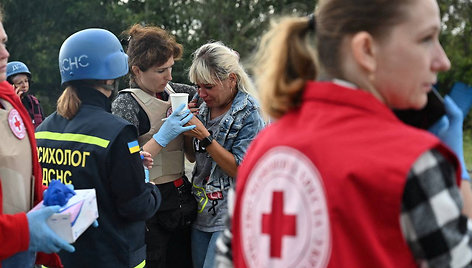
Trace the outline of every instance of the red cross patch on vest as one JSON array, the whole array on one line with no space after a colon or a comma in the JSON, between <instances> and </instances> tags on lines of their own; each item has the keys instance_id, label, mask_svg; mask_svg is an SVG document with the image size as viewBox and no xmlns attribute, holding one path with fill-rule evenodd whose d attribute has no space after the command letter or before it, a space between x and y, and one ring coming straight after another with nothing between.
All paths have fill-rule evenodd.
<instances>
[{"instance_id":1,"label":"red cross patch on vest","mask_svg":"<svg viewBox=\"0 0 472 268\"><path fill-rule=\"evenodd\" d=\"M8 117L8 122L11 130L16 137L21 140L25 137L26 133L26 131L25 126L21 117L16 109L13 109L9 112Z\"/></svg>"}]
</instances>

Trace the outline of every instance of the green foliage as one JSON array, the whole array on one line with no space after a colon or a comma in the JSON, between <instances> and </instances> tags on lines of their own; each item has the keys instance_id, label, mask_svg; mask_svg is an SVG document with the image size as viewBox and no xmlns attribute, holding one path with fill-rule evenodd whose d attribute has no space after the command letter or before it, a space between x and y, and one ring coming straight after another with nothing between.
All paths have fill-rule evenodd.
<instances>
[{"instance_id":1,"label":"green foliage","mask_svg":"<svg viewBox=\"0 0 472 268\"><path fill-rule=\"evenodd\" d=\"M113 32L118 33L126 26L122 24L122 19L114 14L115 1L76 1L66 0L56 1L52 0L34 1L21 1L3 0L2 4L6 15L4 22L4 27L9 37L8 45L10 53L10 61L19 60L27 64L31 72L34 83L31 88L32 92L39 97L46 114L51 113L55 108L55 102L60 94L60 76L58 68L58 55L61 44L68 36L75 32L86 28L95 27L106 28Z\"/></svg>"},{"instance_id":2,"label":"green foliage","mask_svg":"<svg viewBox=\"0 0 472 268\"><path fill-rule=\"evenodd\" d=\"M239 52L243 62L250 58L270 19L280 15L294 14L303 16L312 12L317 1L269 0L172 0L83 0L79 1L65 0L58 1L54 0L31 1L3 0L2 4L6 14L4 25L9 37L10 60L19 60L25 62L31 69L33 76L32 92L39 96L47 114L54 110L57 98L61 92L57 58L60 46L69 35L79 30L92 27L105 28L120 36L123 31L135 23L160 26L175 35L178 42L184 44L184 55L182 60L176 63L173 72L173 81L188 83L187 70L190 65L192 52L201 45L212 40L219 40ZM439 76L439 83L442 93L446 92L454 82L459 80L472 85L472 61L470 43L472 28L472 1L454 0L438 0L442 16L443 28L440 38L453 66L450 71ZM124 86L126 82L122 81L120 85Z\"/></svg>"},{"instance_id":3,"label":"green foliage","mask_svg":"<svg viewBox=\"0 0 472 268\"><path fill-rule=\"evenodd\" d=\"M210 0L176 0L172 1L162 0L83 0L79 1L65 0L58 1L54 0L30 1L3 0L2 4L6 14L4 25L9 37L10 60L19 60L25 62L31 70L33 82L31 91L39 97L47 115L55 109L55 103L61 92L58 68L58 52L63 41L74 32L91 27L105 28L120 36L122 32L135 23L159 26L171 32L184 47L184 55L182 60L176 63L173 73L173 81L188 83L187 70L191 63L191 53L201 45L211 40L218 40L238 51L243 60L251 55L261 34L265 29L269 18L276 14L295 14L306 15L313 11L316 1L262 0L238 0L232 1ZM126 82L122 78L121 82L122 88Z\"/></svg>"},{"instance_id":4,"label":"green foliage","mask_svg":"<svg viewBox=\"0 0 472 268\"><path fill-rule=\"evenodd\" d=\"M469 128L469 130L464 131L463 136L463 145L464 159L469 170L472 168L472 132Z\"/></svg>"},{"instance_id":5,"label":"green foliage","mask_svg":"<svg viewBox=\"0 0 472 268\"><path fill-rule=\"evenodd\" d=\"M472 11L472 1L452 0L439 0L438 2L441 10L443 27L440 39L445 51L451 62L451 68L449 72L441 74L440 79L441 85L445 88L450 88L455 81L462 81L468 84L472 84L472 46L471 48L472 18L470 15Z\"/></svg>"}]
</instances>

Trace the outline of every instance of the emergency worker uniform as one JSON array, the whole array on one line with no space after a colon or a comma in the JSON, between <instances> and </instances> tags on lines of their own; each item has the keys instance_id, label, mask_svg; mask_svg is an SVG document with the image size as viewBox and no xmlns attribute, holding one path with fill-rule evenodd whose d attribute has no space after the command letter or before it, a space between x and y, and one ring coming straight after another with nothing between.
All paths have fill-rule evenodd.
<instances>
[{"instance_id":1,"label":"emergency worker uniform","mask_svg":"<svg viewBox=\"0 0 472 268\"><path fill-rule=\"evenodd\" d=\"M132 145L137 139L135 127L124 120L111 114L111 102L105 95L93 88L80 87L76 90L81 103L78 113L69 121L56 112L47 118L37 129L36 136L38 143L39 158L45 177L43 181L47 184L51 179L58 179L65 183L72 183L76 189L84 189L95 188L99 214L99 228L88 228L74 244L77 252L71 253L61 251L60 255L65 267L145 267L146 248L144 239L145 227L145 220L154 215L158 208L161 200L159 191L154 185L145 183L143 165L139 153L139 149Z\"/></svg>"},{"instance_id":2,"label":"emergency worker uniform","mask_svg":"<svg viewBox=\"0 0 472 268\"><path fill-rule=\"evenodd\" d=\"M402 233L400 222L400 211L407 178L413 164L424 153L432 149L437 150L457 165L457 158L432 135L399 122L391 110L369 93L328 82L307 82L301 107L290 112L261 132L252 144L238 172L236 200L233 221L233 254L235 267L418 267ZM457 184L461 180L457 175Z\"/></svg>"},{"instance_id":3,"label":"emergency worker uniform","mask_svg":"<svg viewBox=\"0 0 472 268\"><path fill-rule=\"evenodd\" d=\"M185 175L184 162L184 140L183 135L179 135L158 153L154 158L153 166L149 171L149 179L156 184L162 196L162 203L157 213L146 222L147 230L146 234L147 254L147 261L148 267L191 267L190 238L190 225L196 215L197 206L190 192L190 183ZM138 140L141 147L151 139L154 134L158 132L163 123L162 119L168 117L172 112L169 95L176 92L186 92L191 97L195 92L194 88L186 85L168 82L165 91L152 96L142 90L134 84L135 88L123 89L113 103L112 112L134 124L138 128L139 136Z\"/></svg>"}]
</instances>

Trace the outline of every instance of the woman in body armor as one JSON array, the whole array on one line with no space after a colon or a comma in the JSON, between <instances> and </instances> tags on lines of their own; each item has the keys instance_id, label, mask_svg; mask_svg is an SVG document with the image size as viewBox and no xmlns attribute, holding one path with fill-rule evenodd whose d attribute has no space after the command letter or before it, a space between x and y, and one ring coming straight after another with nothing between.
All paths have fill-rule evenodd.
<instances>
[{"instance_id":1,"label":"woman in body armor","mask_svg":"<svg viewBox=\"0 0 472 268\"><path fill-rule=\"evenodd\" d=\"M164 118L170 114L171 110L169 95L173 93L189 93L190 99L195 93L194 87L182 84L172 83L172 69L175 60L180 59L183 51L182 46L170 35L163 29L156 27L146 27L135 25L126 31L128 44L130 88L121 90L119 95L112 104L112 112L130 122L138 128L139 145L154 156L154 165L149 171L150 181L156 184L162 194L162 204L159 210L153 218L147 221L146 241L147 245L147 261L148 267L191 267L190 242L190 225L196 212L196 205L190 193L190 184L184 174L184 153L188 147L184 143L183 135L179 136L166 145L151 138L161 127Z\"/></svg>"},{"instance_id":2,"label":"woman in body armor","mask_svg":"<svg viewBox=\"0 0 472 268\"><path fill-rule=\"evenodd\" d=\"M74 244L76 250L75 254L59 253L65 267L144 267L146 263L145 228L145 221L154 215L160 205L161 197L159 191L153 184L145 183L143 164L140 158L136 127L120 117L111 114L111 102L109 98L114 88L115 79L128 74L128 58L116 36L107 30L99 29L86 29L72 35L64 41L59 53L59 65L64 91L58 100L57 111L47 118L37 129L36 135L40 160L44 174L48 174L47 181L56 178L72 184L78 189L94 188L96 192L99 216L98 221L99 227L86 230ZM187 108L183 113L183 105L174 112L153 137L163 143L168 142L182 132L193 127L183 127L192 116Z\"/></svg>"}]
</instances>

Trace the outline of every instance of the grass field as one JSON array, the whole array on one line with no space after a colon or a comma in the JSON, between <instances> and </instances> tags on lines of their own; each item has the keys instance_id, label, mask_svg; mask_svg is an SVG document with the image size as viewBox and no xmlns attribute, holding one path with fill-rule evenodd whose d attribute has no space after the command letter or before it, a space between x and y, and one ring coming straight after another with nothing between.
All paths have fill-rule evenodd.
<instances>
[{"instance_id":1,"label":"grass field","mask_svg":"<svg viewBox=\"0 0 472 268\"><path fill-rule=\"evenodd\" d=\"M465 160L468 170L472 170L472 130L468 129L469 130L464 131L464 155Z\"/></svg>"}]
</instances>

